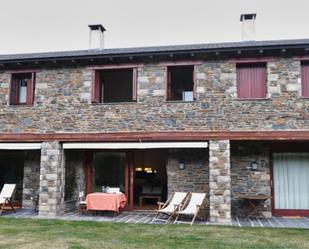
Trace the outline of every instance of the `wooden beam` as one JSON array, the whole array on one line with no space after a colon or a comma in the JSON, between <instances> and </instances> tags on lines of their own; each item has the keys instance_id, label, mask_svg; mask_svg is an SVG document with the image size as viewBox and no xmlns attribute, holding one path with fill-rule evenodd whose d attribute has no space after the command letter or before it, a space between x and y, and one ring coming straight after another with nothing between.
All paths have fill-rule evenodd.
<instances>
[{"instance_id":1,"label":"wooden beam","mask_svg":"<svg viewBox=\"0 0 309 249\"><path fill-rule=\"evenodd\" d=\"M220 131L198 132L191 131L173 132L129 132L107 133L0 133L0 142L35 142L50 141L73 142L114 142L149 141L196 141L219 140L223 139L234 140L249 140L272 141L309 141L309 130L304 131Z\"/></svg>"},{"instance_id":2,"label":"wooden beam","mask_svg":"<svg viewBox=\"0 0 309 249\"><path fill-rule=\"evenodd\" d=\"M262 56L260 57L255 57L239 58L234 58L228 59L228 62L233 63L248 63L263 62L267 62L274 61L275 58L271 56Z\"/></svg>"},{"instance_id":3,"label":"wooden beam","mask_svg":"<svg viewBox=\"0 0 309 249\"><path fill-rule=\"evenodd\" d=\"M5 73L30 73L41 72L42 70L43 69L35 68L27 68L23 69L9 70L5 71Z\"/></svg>"},{"instance_id":4,"label":"wooden beam","mask_svg":"<svg viewBox=\"0 0 309 249\"><path fill-rule=\"evenodd\" d=\"M157 66L183 66L198 65L204 63L200 60L182 60L178 61L164 61L157 63Z\"/></svg>"},{"instance_id":5,"label":"wooden beam","mask_svg":"<svg viewBox=\"0 0 309 249\"><path fill-rule=\"evenodd\" d=\"M118 64L102 65L95 65L87 67L89 69L93 69L98 70L103 69L101 70L106 69L122 69L133 68L142 67L145 65L142 63L128 63L124 64Z\"/></svg>"}]
</instances>

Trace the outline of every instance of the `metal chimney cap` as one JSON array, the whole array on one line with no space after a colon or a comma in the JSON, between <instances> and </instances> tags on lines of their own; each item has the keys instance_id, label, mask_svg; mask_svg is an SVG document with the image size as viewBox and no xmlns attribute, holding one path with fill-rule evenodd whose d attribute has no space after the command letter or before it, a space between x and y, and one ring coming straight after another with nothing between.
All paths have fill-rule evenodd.
<instances>
[{"instance_id":1,"label":"metal chimney cap","mask_svg":"<svg viewBox=\"0 0 309 249\"><path fill-rule=\"evenodd\" d=\"M241 14L240 19L240 21L247 20L252 20L256 19L256 15L258 15L254 13L252 14Z\"/></svg>"},{"instance_id":2,"label":"metal chimney cap","mask_svg":"<svg viewBox=\"0 0 309 249\"><path fill-rule=\"evenodd\" d=\"M91 29L89 30L99 30L103 32L107 30L102 26L104 25L100 24L97 24L95 25L89 25L87 26Z\"/></svg>"}]
</instances>

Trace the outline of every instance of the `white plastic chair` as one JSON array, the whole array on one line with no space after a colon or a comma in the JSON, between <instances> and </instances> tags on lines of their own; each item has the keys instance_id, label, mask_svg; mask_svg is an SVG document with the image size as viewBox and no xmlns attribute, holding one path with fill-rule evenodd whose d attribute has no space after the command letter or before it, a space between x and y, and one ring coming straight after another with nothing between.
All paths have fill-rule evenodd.
<instances>
[{"instance_id":1,"label":"white plastic chair","mask_svg":"<svg viewBox=\"0 0 309 249\"><path fill-rule=\"evenodd\" d=\"M181 211L181 209L176 212L177 214L177 216L174 222L175 223L190 223L190 225L193 225L197 216L206 196L206 193L191 193L189 202ZM179 221L180 216L191 216L193 217L191 221L192 222Z\"/></svg>"},{"instance_id":2,"label":"white plastic chair","mask_svg":"<svg viewBox=\"0 0 309 249\"><path fill-rule=\"evenodd\" d=\"M184 192L175 192L171 197L166 203L158 202L159 206L159 208L155 217L153 218L152 223L156 220L166 221L166 223L171 219L176 212L182 205L185 201L188 195L188 193ZM159 218L160 214L161 215L169 216L168 217L167 221L166 219Z\"/></svg>"},{"instance_id":3,"label":"white plastic chair","mask_svg":"<svg viewBox=\"0 0 309 249\"><path fill-rule=\"evenodd\" d=\"M79 214L83 213L83 212L87 211L87 205L85 200L84 191L80 191L79 193L78 200L78 204Z\"/></svg>"},{"instance_id":4,"label":"white plastic chair","mask_svg":"<svg viewBox=\"0 0 309 249\"><path fill-rule=\"evenodd\" d=\"M15 210L12 204L12 197L16 187L16 184L4 184L4 185L1 191L0 196L0 215L1 215L4 209L6 204L10 205L11 208L14 213L15 211Z\"/></svg>"}]
</instances>

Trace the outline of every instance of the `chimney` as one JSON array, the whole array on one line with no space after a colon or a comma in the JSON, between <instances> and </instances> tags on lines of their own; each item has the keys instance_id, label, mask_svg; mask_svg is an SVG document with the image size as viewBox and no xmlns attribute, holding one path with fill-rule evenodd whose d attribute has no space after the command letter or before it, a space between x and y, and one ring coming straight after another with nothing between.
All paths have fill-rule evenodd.
<instances>
[{"instance_id":1,"label":"chimney","mask_svg":"<svg viewBox=\"0 0 309 249\"><path fill-rule=\"evenodd\" d=\"M242 41L253 41L256 39L255 26L256 14L243 14L240 16L240 20L242 25Z\"/></svg>"},{"instance_id":2,"label":"chimney","mask_svg":"<svg viewBox=\"0 0 309 249\"><path fill-rule=\"evenodd\" d=\"M104 47L104 31L106 31L106 29L100 24L96 24L98 25L88 25L89 29L89 50L94 49L103 49Z\"/></svg>"}]
</instances>

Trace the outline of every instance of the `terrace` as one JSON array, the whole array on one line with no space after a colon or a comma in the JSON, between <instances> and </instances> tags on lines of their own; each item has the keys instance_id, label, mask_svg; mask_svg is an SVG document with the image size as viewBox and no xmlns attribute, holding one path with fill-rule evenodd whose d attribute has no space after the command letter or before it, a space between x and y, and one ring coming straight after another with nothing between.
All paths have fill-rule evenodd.
<instances>
[{"instance_id":1,"label":"terrace","mask_svg":"<svg viewBox=\"0 0 309 249\"><path fill-rule=\"evenodd\" d=\"M75 211L73 212L68 212L58 215L55 219L71 221L84 221L107 222L118 223L141 224L151 224L152 220L155 215L155 212L148 211L146 212L139 211L133 212L121 212L117 217L112 213L104 212L99 215L81 214ZM264 219L266 218L240 218L236 217L232 218L231 226L238 227L254 227L277 228L298 228L309 229L309 217L294 216L296 217L275 217ZM37 219L41 219L38 214L32 209L17 209L16 213L8 212L4 212L2 216L4 217L25 218ZM200 225L217 225L214 223L210 223L206 221L202 220L197 220L195 224ZM166 224L156 220L155 224Z\"/></svg>"}]
</instances>

